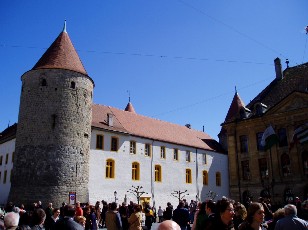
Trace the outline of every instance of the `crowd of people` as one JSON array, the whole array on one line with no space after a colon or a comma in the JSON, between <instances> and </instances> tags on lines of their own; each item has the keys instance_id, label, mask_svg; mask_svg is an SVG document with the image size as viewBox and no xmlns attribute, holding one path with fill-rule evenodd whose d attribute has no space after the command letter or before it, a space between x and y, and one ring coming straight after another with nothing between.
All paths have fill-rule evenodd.
<instances>
[{"instance_id":1,"label":"crowd of people","mask_svg":"<svg viewBox=\"0 0 308 230\"><path fill-rule=\"evenodd\" d=\"M84 229L89 230L95 230L101 228L106 228L109 230L142 230L144 229L151 230L153 222L159 222L159 230L237 230L282 230L289 229L293 230L302 229L308 229L308 200L301 202L290 203L273 211L269 197L259 198L257 202L240 203L224 197L219 201L208 200L198 203L192 199L189 205L185 199L180 200L176 208L169 202L164 210L160 205L158 210L147 203L141 205L131 202L129 204L123 203L119 206L116 202L108 203L104 201L97 201L95 205L77 203L74 205L67 205L64 202L60 208L54 208L51 202L44 209L41 202L33 203L30 208L25 209L24 205L16 206L10 202L5 206L4 210L0 209L0 229L20 229L43 230L80 230Z\"/></svg>"}]
</instances>

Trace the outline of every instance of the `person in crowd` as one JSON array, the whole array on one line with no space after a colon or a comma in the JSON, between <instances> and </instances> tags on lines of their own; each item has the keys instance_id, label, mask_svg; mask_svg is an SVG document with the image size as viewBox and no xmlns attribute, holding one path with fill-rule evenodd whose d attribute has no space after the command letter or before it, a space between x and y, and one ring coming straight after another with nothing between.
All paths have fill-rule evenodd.
<instances>
[{"instance_id":1,"label":"person in crowd","mask_svg":"<svg viewBox=\"0 0 308 230\"><path fill-rule=\"evenodd\" d=\"M245 220L247 216L247 212L246 207L242 204L238 202L234 206L234 210L235 214L233 220L235 230L238 230L239 225Z\"/></svg>"},{"instance_id":2,"label":"person in crowd","mask_svg":"<svg viewBox=\"0 0 308 230\"><path fill-rule=\"evenodd\" d=\"M215 205L216 212L213 218L209 218L209 219L206 224L206 230L234 230L233 223L234 212L233 201L229 199L225 198L220 199L222 200L217 201L216 206Z\"/></svg>"},{"instance_id":3,"label":"person in crowd","mask_svg":"<svg viewBox=\"0 0 308 230\"><path fill-rule=\"evenodd\" d=\"M189 205L189 209L190 223L193 223L194 221L194 216L196 211L197 205L197 203L193 200L191 200L191 203Z\"/></svg>"},{"instance_id":4,"label":"person in crowd","mask_svg":"<svg viewBox=\"0 0 308 230\"><path fill-rule=\"evenodd\" d=\"M161 207L160 205L157 211L157 213L159 220L158 220L160 224L163 220L163 213L164 211Z\"/></svg>"},{"instance_id":5,"label":"person in crowd","mask_svg":"<svg viewBox=\"0 0 308 230\"><path fill-rule=\"evenodd\" d=\"M76 206L75 210L76 208L76 212L75 216L83 216L83 209L82 209L79 201L76 202Z\"/></svg>"},{"instance_id":6,"label":"person in crowd","mask_svg":"<svg viewBox=\"0 0 308 230\"><path fill-rule=\"evenodd\" d=\"M83 230L83 227L79 224L73 220L73 219L75 215L75 206L71 205L66 205L65 207L64 205L63 211L64 217L56 222L55 225L55 229L58 230Z\"/></svg>"},{"instance_id":7,"label":"person in crowd","mask_svg":"<svg viewBox=\"0 0 308 230\"><path fill-rule=\"evenodd\" d=\"M14 202L7 202L7 203L4 209L6 213L14 211L13 210L14 204L12 203Z\"/></svg>"},{"instance_id":8,"label":"person in crowd","mask_svg":"<svg viewBox=\"0 0 308 230\"><path fill-rule=\"evenodd\" d=\"M53 214L53 208L52 203L48 203L48 205L45 210L46 215L45 226L46 229L46 222L48 226L49 221L50 223L51 221L51 217Z\"/></svg>"},{"instance_id":9,"label":"person in crowd","mask_svg":"<svg viewBox=\"0 0 308 230\"><path fill-rule=\"evenodd\" d=\"M49 218L46 217L45 226L45 230L53 230L56 222L59 220L60 212L59 208L54 208L52 212L52 216Z\"/></svg>"},{"instance_id":10,"label":"person in crowd","mask_svg":"<svg viewBox=\"0 0 308 230\"><path fill-rule=\"evenodd\" d=\"M295 205L291 204L287 204L284 208L285 213L285 217L277 221L275 228L275 230L294 230L307 230L308 228L308 222L302 219L297 217L297 210Z\"/></svg>"},{"instance_id":11,"label":"person in crowd","mask_svg":"<svg viewBox=\"0 0 308 230\"><path fill-rule=\"evenodd\" d=\"M96 214L96 210L95 206L89 206L91 207L90 210L91 210L90 213L91 226L90 229L93 230L97 230L98 228L98 222Z\"/></svg>"},{"instance_id":12,"label":"person in crowd","mask_svg":"<svg viewBox=\"0 0 308 230\"><path fill-rule=\"evenodd\" d=\"M101 217L102 223L101 221L101 226L104 227L105 227L105 223L106 213L108 210L108 205L106 201L102 200L103 208L102 207Z\"/></svg>"},{"instance_id":13,"label":"person in crowd","mask_svg":"<svg viewBox=\"0 0 308 230\"><path fill-rule=\"evenodd\" d=\"M245 220L238 228L240 230L265 230L267 226L264 225L264 216L265 218L264 208L262 204L257 202L252 202L248 208L247 212L247 216Z\"/></svg>"},{"instance_id":14,"label":"person in crowd","mask_svg":"<svg viewBox=\"0 0 308 230\"><path fill-rule=\"evenodd\" d=\"M302 202L301 206L301 210L302 210L300 214L299 216L298 214L299 218L306 220L307 222L308 220L308 200L306 200Z\"/></svg>"},{"instance_id":15,"label":"person in crowd","mask_svg":"<svg viewBox=\"0 0 308 230\"><path fill-rule=\"evenodd\" d=\"M40 201L38 201L37 206L37 208L39 208L43 209L42 202Z\"/></svg>"},{"instance_id":16,"label":"person in crowd","mask_svg":"<svg viewBox=\"0 0 308 230\"><path fill-rule=\"evenodd\" d=\"M265 219L265 221L271 220L273 218L273 214L271 210L271 206L269 197L259 197L258 202L261 203L264 209Z\"/></svg>"},{"instance_id":17,"label":"person in crowd","mask_svg":"<svg viewBox=\"0 0 308 230\"><path fill-rule=\"evenodd\" d=\"M106 226L108 230L121 230L122 228L122 224L120 215L116 209L117 209L117 205L116 202L112 202L110 205L109 211L106 212Z\"/></svg>"},{"instance_id":18,"label":"person in crowd","mask_svg":"<svg viewBox=\"0 0 308 230\"><path fill-rule=\"evenodd\" d=\"M202 202L201 204L198 204L198 208L197 206L194 218L194 221L192 226L192 230L197 230L197 229L201 230L202 228L201 226L203 225L204 221L208 218L206 212L206 202Z\"/></svg>"},{"instance_id":19,"label":"person in crowd","mask_svg":"<svg viewBox=\"0 0 308 230\"><path fill-rule=\"evenodd\" d=\"M60 206L60 218L64 218L64 209L66 205L65 201L64 203L63 201L61 208Z\"/></svg>"},{"instance_id":20,"label":"person in crowd","mask_svg":"<svg viewBox=\"0 0 308 230\"><path fill-rule=\"evenodd\" d=\"M158 226L158 230L181 230L180 226L174 221L170 220L165 220Z\"/></svg>"},{"instance_id":21,"label":"person in crowd","mask_svg":"<svg viewBox=\"0 0 308 230\"><path fill-rule=\"evenodd\" d=\"M119 208L119 210L118 210L121 217L122 225L122 229L124 230L128 230L129 227L128 222L128 207L127 207L125 202L123 202L121 206Z\"/></svg>"},{"instance_id":22,"label":"person in crowd","mask_svg":"<svg viewBox=\"0 0 308 230\"><path fill-rule=\"evenodd\" d=\"M145 204L144 212L145 214L145 226L146 226L148 230L150 230L152 226L154 215L154 213L149 204Z\"/></svg>"},{"instance_id":23,"label":"person in crowd","mask_svg":"<svg viewBox=\"0 0 308 230\"><path fill-rule=\"evenodd\" d=\"M128 206L128 217L134 212L134 208L135 204L134 205L133 201L130 201L129 205Z\"/></svg>"},{"instance_id":24,"label":"person in crowd","mask_svg":"<svg viewBox=\"0 0 308 230\"><path fill-rule=\"evenodd\" d=\"M132 213L128 219L129 229L130 230L142 230L142 224L141 226L142 220L142 215L141 210L142 212L142 207L140 206L141 205L135 204L134 208L134 212Z\"/></svg>"},{"instance_id":25,"label":"person in crowd","mask_svg":"<svg viewBox=\"0 0 308 230\"><path fill-rule=\"evenodd\" d=\"M85 229L91 229L92 222L91 219L91 209L90 205L88 205L83 209L84 217L86 218Z\"/></svg>"},{"instance_id":26,"label":"person in crowd","mask_svg":"<svg viewBox=\"0 0 308 230\"><path fill-rule=\"evenodd\" d=\"M285 213L283 208L280 208L276 210L273 214L273 219L267 222L268 228L268 230L274 230L275 228L275 226L278 220L283 218L284 216L285 218Z\"/></svg>"},{"instance_id":27,"label":"person in crowd","mask_svg":"<svg viewBox=\"0 0 308 230\"><path fill-rule=\"evenodd\" d=\"M45 228L44 229L44 224L46 219L46 215L45 211L41 208L36 208L38 209L34 210L32 218L32 222L33 226L32 225L31 230L44 230Z\"/></svg>"},{"instance_id":28,"label":"person in crowd","mask_svg":"<svg viewBox=\"0 0 308 230\"><path fill-rule=\"evenodd\" d=\"M14 212L7 212L4 217L4 225L5 229L9 230L13 230L18 228L19 218L19 214Z\"/></svg>"},{"instance_id":29,"label":"person in crowd","mask_svg":"<svg viewBox=\"0 0 308 230\"><path fill-rule=\"evenodd\" d=\"M173 207L169 201L167 204L167 206L163 214L163 216L164 220L168 220L172 219L173 209Z\"/></svg>"},{"instance_id":30,"label":"person in crowd","mask_svg":"<svg viewBox=\"0 0 308 230\"><path fill-rule=\"evenodd\" d=\"M95 205L95 213L97 221L98 226L101 226L101 214L100 201L97 201Z\"/></svg>"},{"instance_id":31,"label":"person in crowd","mask_svg":"<svg viewBox=\"0 0 308 230\"><path fill-rule=\"evenodd\" d=\"M83 227L84 230L85 228L86 222L86 218L83 216L75 216L75 221Z\"/></svg>"},{"instance_id":32,"label":"person in crowd","mask_svg":"<svg viewBox=\"0 0 308 230\"><path fill-rule=\"evenodd\" d=\"M181 230L185 230L187 229L187 225L190 223L189 212L187 208L185 208L185 203L184 201L180 201L178 206L173 212L173 221L174 221L180 226Z\"/></svg>"}]
</instances>

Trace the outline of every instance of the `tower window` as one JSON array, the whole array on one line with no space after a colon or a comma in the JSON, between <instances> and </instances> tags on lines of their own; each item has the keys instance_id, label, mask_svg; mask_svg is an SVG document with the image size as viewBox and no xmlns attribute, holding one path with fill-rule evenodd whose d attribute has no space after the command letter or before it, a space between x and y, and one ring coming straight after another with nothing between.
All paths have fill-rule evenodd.
<instances>
[{"instance_id":1,"label":"tower window","mask_svg":"<svg viewBox=\"0 0 308 230\"><path fill-rule=\"evenodd\" d=\"M42 79L41 84L41 86L47 86L47 82L46 79Z\"/></svg>"},{"instance_id":2,"label":"tower window","mask_svg":"<svg viewBox=\"0 0 308 230\"><path fill-rule=\"evenodd\" d=\"M73 81L72 80L70 88L75 89L76 85L77 84Z\"/></svg>"}]
</instances>

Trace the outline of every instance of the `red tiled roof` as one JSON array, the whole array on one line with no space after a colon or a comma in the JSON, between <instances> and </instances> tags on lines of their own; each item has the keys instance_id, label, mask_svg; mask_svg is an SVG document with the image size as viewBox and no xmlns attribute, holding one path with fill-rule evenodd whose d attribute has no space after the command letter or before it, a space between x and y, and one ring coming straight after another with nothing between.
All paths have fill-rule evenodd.
<instances>
[{"instance_id":1,"label":"red tiled roof","mask_svg":"<svg viewBox=\"0 0 308 230\"><path fill-rule=\"evenodd\" d=\"M134 108L131 102L129 102L126 107L125 110L126 111L134 113L136 113Z\"/></svg>"},{"instance_id":2,"label":"red tiled roof","mask_svg":"<svg viewBox=\"0 0 308 230\"><path fill-rule=\"evenodd\" d=\"M92 126L98 128L106 129L115 131L124 132L131 135L152 139L156 141L160 141L183 145L207 150L218 151L219 148L215 146L212 142L216 142L207 134L203 132L187 128L186 126L182 126L159 120L140 115L108 106L93 104L92 109ZM107 113L113 113L113 126L108 126L107 121ZM212 147L208 146L211 145Z\"/></svg>"},{"instance_id":3,"label":"red tiled roof","mask_svg":"<svg viewBox=\"0 0 308 230\"><path fill-rule=\"evenodd\" d=\"M44 69L48 68L52 69L56 68L57 69L66 69L78 72L87 75L87 73L83 66L81 61L68 35L66 32L61 32L57 38L42 56L36 64L32 69Z\"/></svg>"},{"instance_id":4,"label":"red tiled roof","mask_svg":"<svg viewBox=\"0 0 308 230\"><path fill-rule=\"evenodd\" d=\"M230 120L236 116L241 108L245 107L245 105L241 98L240 97L237 92L236 92L231 103L230 107L226 116L225 121L226 122Z\"/></svg>"}]
</instances>

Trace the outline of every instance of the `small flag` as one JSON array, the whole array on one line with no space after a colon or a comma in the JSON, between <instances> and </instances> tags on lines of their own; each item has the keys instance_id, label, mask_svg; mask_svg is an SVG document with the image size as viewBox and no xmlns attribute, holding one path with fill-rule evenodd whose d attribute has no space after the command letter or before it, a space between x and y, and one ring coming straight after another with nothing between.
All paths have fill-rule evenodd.
<instances>
[{"instance_id":1,"label":"small flag","mask_svg":"<svg viewBox=\"0 0 308 230\"><path fill-rule=\"evenodd\" d=\"M265 150L269 149L275 144L279 142L278 136L276 134L272 126L270 125L271 126L267 127L262 136L261 145L265 147L264 148Z\"/></svg>"},{"instance_id":2,"label":"small flag","mask_svg":"<svg viewBox=\"0 0 308 230\"><path fill-rule=\"evenodd\" d=\"M308 142L308 123L306 123L300 126L296 129L295 129L294 133L293 138L292 137L294 143L298 143L302 144Z\"/></svg>"}]
</instances>

